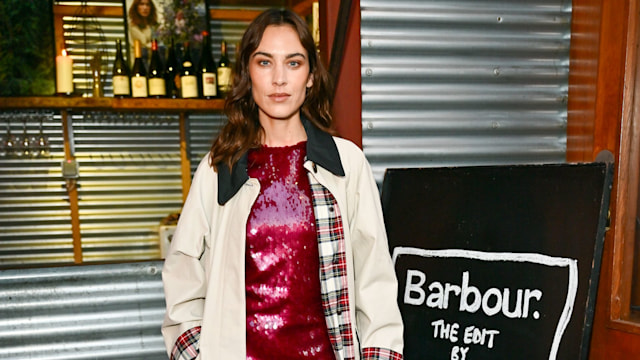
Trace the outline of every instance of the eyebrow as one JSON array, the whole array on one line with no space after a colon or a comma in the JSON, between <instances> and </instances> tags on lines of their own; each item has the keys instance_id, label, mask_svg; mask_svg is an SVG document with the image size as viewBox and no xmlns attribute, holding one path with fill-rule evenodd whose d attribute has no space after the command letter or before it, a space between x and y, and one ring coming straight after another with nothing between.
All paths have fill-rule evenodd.
<instances>
[{"instance_id":1,"label":"eyebrow","mask_svg":"<svg viewBox=\"0 0 640 360\"><path fill-rule=\"evenodd\" d=\"M257 51L251 56L254 57L258 55L267 56L265 57L273 58L273 55L269 53L260 51ZM291 53L293 54L289 54L284 58L287 59L288 59L299 56L306 59L306 57L304 54L300 53Z\"/></svg>"}]
</instances>

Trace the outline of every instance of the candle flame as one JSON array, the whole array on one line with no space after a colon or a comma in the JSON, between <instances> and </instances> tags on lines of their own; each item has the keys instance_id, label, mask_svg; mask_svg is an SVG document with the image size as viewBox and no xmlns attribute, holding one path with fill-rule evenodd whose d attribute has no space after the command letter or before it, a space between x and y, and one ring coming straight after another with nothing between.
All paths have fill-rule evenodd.
<instances>
[{"instance_id":1,"label":"candle flame","mask_svg":"<svg viewBox=\"0 0 640 360\"><path fill-rule=\"evenodd\" d=\"M62 49L62 56L67 56L68 54L66 49Z\"/></svg>"}]
</instances>

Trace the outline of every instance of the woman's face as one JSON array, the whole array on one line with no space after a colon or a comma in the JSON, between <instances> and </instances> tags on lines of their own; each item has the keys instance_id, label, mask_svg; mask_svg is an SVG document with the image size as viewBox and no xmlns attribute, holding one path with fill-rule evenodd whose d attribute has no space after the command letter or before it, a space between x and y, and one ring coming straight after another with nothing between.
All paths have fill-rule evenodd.
<instances>
[{"instance_id":1,"label":"woman's face","mask_svg":"<svg viewBox=\"0 0 640 360\"><path fill-rule=\"evenodd\" d=\"M313 81L310 71L308 55L293 27L286 25L277 26L272 25L265 28L260 44L249 59L249 74L251 81L251 89L253 98L259 109L259 119L261 123L271 120L282 120L299 119L300 109L305 100L306 88L311 86Z\"/></svg>"},{"instance_id":2,"label":"woman's face","mask_svg":"<svg viewBox=\"0 0 640 360\"><path fill-rule=\"evenodd\" d=\"M151 10L151 6L150 1L152 0L142 0L138 3L137 10L139 15L143 17L148 17L150 14Z\"/></svg>"}]
</instances>

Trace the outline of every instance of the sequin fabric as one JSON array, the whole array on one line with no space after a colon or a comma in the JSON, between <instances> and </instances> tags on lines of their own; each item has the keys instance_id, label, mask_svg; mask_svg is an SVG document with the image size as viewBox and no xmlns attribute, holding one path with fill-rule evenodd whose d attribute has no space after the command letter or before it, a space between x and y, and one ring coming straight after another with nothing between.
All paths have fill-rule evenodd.
<instances>
[{"instance_id":1,"label":"sequin fabric","mask_svg":"<svg viewBox=\"0 0 640 360\"><path fill-rule=\"evenodd\" d=\"M247 317L247 359L256 360L279 359L335 359L329 338L322 307L319 274L319 259L310 185L303 165L306 154L306 141L292 146L282 147L263 147L250 151L248 155L248 175L260 181L261 191L252 209L247 225L246 277Z\"/></svg>"}]
</instances>

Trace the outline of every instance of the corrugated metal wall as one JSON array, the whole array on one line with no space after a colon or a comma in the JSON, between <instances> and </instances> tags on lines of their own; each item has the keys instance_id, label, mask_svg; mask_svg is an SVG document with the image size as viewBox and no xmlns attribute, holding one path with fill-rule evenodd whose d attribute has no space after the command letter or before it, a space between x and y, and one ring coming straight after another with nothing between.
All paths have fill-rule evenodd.
<instances>
[{"instance_id":1,"label":"corrugated metal wall","mask_svg":"<svg viewBox=\"0 0 640 360\"><path fill-rule=\"evenodd\" d=\"M179 131L179 120L176 114L151 114L124 112L86 112L72 116L75 154L79 169L78 187L80 226L84 262L111 260L123 261L160 258L158 229L161 219L180 210L182 205L182 192Z\"/></svg>"},{"instance_id":2,"label":"corrugated metal wall","mask_svg":"<svg viewBox=\"0 0 640 360\"><path fill-rule=\"evenodd\" d=\"M0 111L0 136L2 144L0 148L0 268L19 265L73 263L73 252L69 204L60 165L64 158L62 126L59 115L51 111ZM38 140L42 135L46 140L45 153L39 154ZM28 140L28 155L21 145L26 133ZM13 147L9 148L7 144L11 136Z\"/></svg>"},{"instance_id":3,"label":"corrugated metal wall","mask_svg":"<svg viewBox=\"0 0 640 360\"><path fill-rule=\"evenodd\" d=\"M377 180L381 182L385 168L565 162L571 10L571 2L563 0L496 0L462 1L438 0L361 0L362 93L363 105L362 122L364 150L373 167Z\"/></svg>"},{"instance_id":4,"label":"corrugated metal wall","mask_svg":"<svg viewBox=\"0 0 640 360\"><path fill-rule=\"evenodd\" d=\"M10 270L0 271L0 359L97 360L116 360L167 359L160 329L165 311L165 302L161 279L162 261L137 263Z\"/></svg>"},{"instance_id":5,"label":"corrugated metal wall","mask_svg":"<svg viewBox=\"0 0 640 360\"><path fill-rule=\"evenodd\" d=\"M189 116L188 124L189 128L188 132L189 136L188 142L189 148L189 157L191 168L191 174L193 174L202 159L210 149L212 141L226 121L226 117L221 111L213 114L193 114Z\"/></svg>"}]
</instances>

